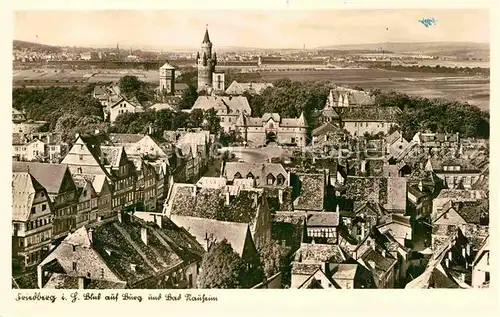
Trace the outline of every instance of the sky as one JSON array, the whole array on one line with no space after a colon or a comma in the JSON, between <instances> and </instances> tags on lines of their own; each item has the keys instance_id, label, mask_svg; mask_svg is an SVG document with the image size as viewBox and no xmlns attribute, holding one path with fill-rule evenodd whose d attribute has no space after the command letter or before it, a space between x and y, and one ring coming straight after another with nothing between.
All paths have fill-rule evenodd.
<instances>
[{"instance_id":1,"label":"sky","mask_svg":"<svg viewBox=\"0 0 500 317\"><path fill-rule=\"evenodd\" d=\"M310 11L264 10L259 11L239 10L184 10L154 11L120 10L110 11L16 11L14 15L14 39L36 42L49 45L102 47L119 45L124 48L131 47L137 48L146 47L161 49L178 48L198 48L201 42L207 24L214 47L240 46L245 47L273 48L313 48L322 46L392 42L432 42L441 41L489 43L490 32L489 13L487 9L427 9L423 10L409 9L375 10L329 10ZM427 27L418 21L424 18L435 18L435 24Z\"/></svg>"}]
</instances>

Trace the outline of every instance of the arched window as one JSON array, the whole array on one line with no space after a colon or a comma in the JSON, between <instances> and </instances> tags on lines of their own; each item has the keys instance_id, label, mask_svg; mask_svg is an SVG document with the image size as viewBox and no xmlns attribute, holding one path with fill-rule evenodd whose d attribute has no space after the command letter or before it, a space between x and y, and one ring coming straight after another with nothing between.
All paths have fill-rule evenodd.
<instances>
[{"instance_id":1,"label":"arched window","mask_svg":"<svg viewBox=\"0 0 500 317\"><path fill-rule=\"evenodd\" d=\"M282 174L278 174L277 179L277 185L283 185L285 182L285 178Z\"/></svg>"},{"instance_id":2,"label":"arched window","mask_svg":"<svg viewBox=\"0 0 500 317\"><path fill-rule=\"evenodd\" d=\"M241 179L242 177L240 173L238 171L234 176L235 179Z\"/></svg>"},{"instance_id":3,"label":"arched window","mask_svg":"<svg viewBox=\"0 0 500 317\"><path fill-rule=\"evenodd\" d=\"M255 178L254 175L250 172L249 172L246 177L249 178L254 179Z\"/></svg>"},{"instance_id":4,"label":"arched window","mask_svg":"<svg viewBox=\"0 0 500 317\"><path fill-rule=\"evenodd\" d=\"M275 181L275 178L271 173L267 175L267 185L273 185Z\"/></svg>"}]
</instances>

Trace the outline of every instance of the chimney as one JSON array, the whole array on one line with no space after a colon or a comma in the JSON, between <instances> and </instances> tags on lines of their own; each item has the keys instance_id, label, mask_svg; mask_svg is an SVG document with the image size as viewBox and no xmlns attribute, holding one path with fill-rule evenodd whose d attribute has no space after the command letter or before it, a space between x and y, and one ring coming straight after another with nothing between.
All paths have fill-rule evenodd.
<instances>
[{"instance_id":1,"label":"chimney","mask_svg":"<svg viewBox=\"0 0 500 317\"><path fill-rule=\"evenodd\" d=\"M279 189L278 192L278 196L280 206L282 203L283 205L283 189Z\"/></svg>"},{"instance_id":2,"label":"chimney","mask_svg":"<svg viewBox=\"0 0 500 317\"><path fill-rule=\"evenodd\" d=\"M192 195L194 197L196 197L197 191L197 189L194 185Z\"/></svg>"},{"instance_id":3,"label":"chimney","mask_svg":"<svg viewBox=\"0 0 500 317\"><path fill-rule=\"evenodd\" d=\"M118 219L119 222L122 223L122 213L120 210L117 215Z\"/></svg>"},{"instance_id":4,"label":"chimney","mask_svg":"<svg viewBox=\"0 0 500 317\"><path fill-rule=\"evenodd\" d=\"M467 244L466 247L466 252L467 256L470 256L470 244Z\"/></svg>"},{"instance_id":5,"label":"chimney","mask_svg":"<svg viewBox=\"0 0 500 317\"><path fill-rule=\"evenodd\" d=\"M386 250L382 250L382 252L381 252L383 257L385 258L386 256Z\"/></svg>"},{"instance_id":6,"label":"chimney","mask_svg":"<svg viewBox=\"0 0 500 317\"><path fill-rule=\"evenodd\" d=\"M78 134L80 133L76 133L75 135L75 139L78 139L80 135Z\"/></svg>"},{"instance_id":7,"label":"chimney","mask_svg":"<svg viewBox=\"0 0 500 317\"><path fill-rule=\"evenodd\" d=\"M97 135L100 133L99 129L95 129L94 134Z\"/></svg>"},{"instance_id":8,"label":"chimney","mask_svg":"<svg viewBox=\"0 0 500 317\"><path fill-rule=\"evenodd\" d=\"M466 251L465 247L462 247L462 257L465 258L466 258Z\"/></svg>"},{"instance_id":9,"label":"chimney","mask_svg":"<svg viewBox=\"0 0 500 317\"><path fill-rule=\"evenodd\" d=\"M141 239L145 245L148 245L148 243L147 228L143 226L141 228L141 233L140 231L141 237Z\"/></svg>"},{"instance_id":10,"label":"chimney","mask_svg":"<svg viewBox=\"0 0 500 317\"><path fill-rule=\"evenodd\" d=\"M365 160L361 160L361 173L365 173L366 169L366 162Z\"/></svg>"},{"instance_id":11,"label":"chimney","mask_svg":"<svg viewBox=\"0 0 500 317\"><path fill-rule=\"evenodd\" d=\"M258 205L258 195L256 192L254 195L254 204L256 208Z\"/></svg>"},{"instance_id":12,"label":"chimney","mask_svg":"<svg viewBox=\"0 0 500 317\"><path fill-rule=\"evenodd\" d=\"M229 192L225 192L225 205L228 206L230 205L230 194Z\"/></svg>"},{"instance_id":13,"label":"chimney","mask_svg":"<svg viewBox=\"0 0 500 317\"><path fill-rule=\"evenodd\" d=\"M449 266L449 259L445 259L445 267L448 268Z\"/></svg>"},{"instance_id":14,"label":"chimney","mask_svg":"<svg viewBox=\"0 0 500 317\"><path fill-rule=\"evenodd\" d=\"M465 273L461 273L460 276L460 280L463 282L465 282Z\"/></svg>"},{"instance_id":15,"label":"chimney","mask_svg":"<svg viewBox=\"0 0 500 317\"><path fill-rule=\"evenodd\" d=\"M340 208L338 203L336 206L336 212L339 213L340 212Z\"/></svg>"},{"instance_id":16,"label":"chimney","mask_svg":"<svg viewBox=\"0 0 500 317\"><path fill-rule=\"evenodd\" d=\"M78 277L78 289L85 289L85 278L83 277Z\"/></svg>"},{"instance_id":17,"label":"chimney","mask_svg":"<svg viewBox=\"0 0 500 317\"><path fill-rule=\"evenodd\" d=\"M421 180L420 181L418 185L418 187L419 191L423 192L423 184Z\"/></svg>"},{"instance_id":18,"label":"chimney","mask_svg":"<svg viewBox=\"0 0 500 317\"><path fill-rule=\"evenodd\" d=\"M162 216L160 215L154 215L154 218L155 222L158 226L158 227L162 228Z\"/></svg>"},{"instance_id":19,"label":"chimney","mask_svg":"<svg viewBox=\"0 0 500 317\"><path fill-rule=\"evenodd\" d=\"M133 272L136 272L136 264L132 264L131 262L130 267Z\"/></svg>"},{"instance_id":20,"label":"chimney","mask_svg":"<svg viewBox=\"0 0 500 317\"><path fill-rule=\"evenodd\" d=\"M88 231L88 237L91 245L93 245L93 230L91 227Z\"/></svg>"},{"instance_id":21,"label":"chimney","mask_svg":"<svg viewBox=\"0 0 500 317\"><path fill-rule=\"evenodd\" d=\"M448 258L451 262L452 258L452 253L450 250L448 253Z\"/></svg>"}]
</instances>

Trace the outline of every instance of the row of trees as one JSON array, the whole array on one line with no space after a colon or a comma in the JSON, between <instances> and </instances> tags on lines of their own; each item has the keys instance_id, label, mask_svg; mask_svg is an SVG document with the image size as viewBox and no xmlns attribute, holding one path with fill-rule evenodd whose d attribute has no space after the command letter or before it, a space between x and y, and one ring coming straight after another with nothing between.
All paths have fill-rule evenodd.
<instances>
[{"instance_id":1,"label":"row of trees","mask_svg":"<svg viewBox=\"0 0 500 317\"><path fill-rule=\"evenodd\" d=\"M422 97L418 97L392 91L387 93L383 93L375 89L376 103L380 106L398 106L404 113L397 118L397 122L402 131L405 138L411 138L416 132L420 131L429 130L435 132L459 133L464 137L489 138L489 113L465 102L455 101L444 99L431 99Z\"/></svg>"},{"instance_id":2,"label":"row of trees","mask_svg":"<svg viewBox=\"0 0 500 317\"><path fill-rule=\"evenodd\" d=\"M46 121L50 123L50 129L53 131L57 123L58 119L65 115L71 115L77 118L90 117L102 121L104 117L103 110L101 104L90 95L90 88L86 87L45 87L41 88L14 88L12 93L13 101L13 108L17 109L25 113L27 118L36 121Z\"/></svg>"},{"instance_id":3,"label":"row of trees","mask_svg":"<svg viewBox=\"0 0 500 317\"><path fill-rule=\"evenodd\" d=\"M449 67L437 65L436 66L420 65L413 65L409 66L405 65L401 65L381 66L378 65L373 68L382 68L387 70L419 72L434 73L458 74L471 75L479 75L490 76L490 68L472 67Z\"/></svg>"},{"instance_id":4,"label":"row of trees","mask_svg":"<svg viewBox=\"0 0 500 317\"><path fill-rule=\"evenodd\" d=\"M272 242L263 246L260 251L260 258L254 263L247 263L234 251L230 243L225 239L211 245L210 249L203 257L199 279L199 288L218 288L223 289L250 288L277 273L287 271L287 255L285 249L278 244Z\"/></svg>"},{"instance_id":5,"label":"row of trees","mask_svg":"<svg viewBox=\"0 0 500 317\"><path fill-rule=\"evenodd\" d=\"M118 116L113 126L110 127L109 132L116 133L148 133L150 126L153 131L153 135L161 136L164 130L175 130L179 128L195 128L199 127L208 130L212 133L217 134L220 129L220 120L216 115L215 110L211 109L204 112L198 109L189 113L181 112L173 112L169 110L150 111L135 113L125 113Z\"/></svg>"}]
</instances>

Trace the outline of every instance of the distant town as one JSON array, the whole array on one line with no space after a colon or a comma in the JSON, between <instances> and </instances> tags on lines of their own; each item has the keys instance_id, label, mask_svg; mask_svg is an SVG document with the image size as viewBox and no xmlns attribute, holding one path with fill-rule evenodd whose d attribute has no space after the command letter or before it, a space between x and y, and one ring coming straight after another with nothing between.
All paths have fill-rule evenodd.
<instances>
[{"instance_id":1,"label":"distant town","mask_svg":"<svg viewBox=\"0 0 500 317\"><path fill-rule=\"evenodd\" d=\"M17 289L371 289L486 288L490 285L489 202L489 65L484 54L447 55L397 52L390 48L345 50L327 48L287 50L217 51L216 34L200 29L200 48L193 52L151 52L121 47L102 49L67 48L15 41L13 55L12 154L12 288Z\"/></svg>"}]
</instances>

